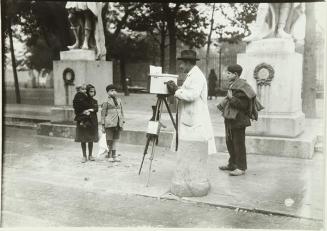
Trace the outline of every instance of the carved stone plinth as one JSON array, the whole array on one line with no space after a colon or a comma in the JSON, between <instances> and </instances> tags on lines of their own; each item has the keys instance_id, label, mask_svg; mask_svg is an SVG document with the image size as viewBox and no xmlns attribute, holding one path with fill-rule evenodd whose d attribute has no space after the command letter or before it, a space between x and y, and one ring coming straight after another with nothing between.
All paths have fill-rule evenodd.
<instances>
[{"instance_id":1,"label":"carved stone plinth","mask_svg":"<svg viewBox=\"0 0 327 231\"><path fill-rule=\"evenodd\" d=\"M92 84L96 90L96 94L95 99L98 100L99 105L101 105L107 97L106 86L113 83L113 70L111 61L95 61L95 54L94 50L87 50L77 49L73 50L60 52L61 60L59 61L53 61L54 85L54 102L55 106L51 112L51 122L56 123L63 123L70 122L72 123L75 116L72 106L74 96L76 93L76 86L84 84Z\"/></svg>"},{"instance_id":2,"label":"carved stone plinth","mask_svg":"<svg viewBox=\"0 0 327 231\"><path fill-rule=\"evenodd\" d=\"M76 92L75 87L84 83L88 84L89 83L95 86L96 92L95 98L101 103L107 98L107 94L105 89L108 84L112 84L113 80L113 75L112 62L108 61L97 61L75 60L62 60L53 62L54 77L54 87L55 105L58 106L72 105L72 101L74 96ZM70 85L65 85L64 78L64 74L66 69L70 69L74 74L74 79Z\"/></svg>"},{"instance_id":3,"label":"carved stone plinth","mask_svg":"<svg viewBox=\"0 0 327 231\"><path fill-rule=\"evenodd\" d=\"M271 54L278 53L276 54L285 53L294 53L295 49L295 45L292 39L287 39L269 38L271 39L264 39L256 41L251 42L247 45L246 49L246 53L250 53L261 54L265 53L267 54Z\"/></svg>"},{"instance_id":4,"label":"carved stone plinth","mask_svg":"<svg viewBox=\"0 0 327 231\"><path fill-rule=\"evenodd\" d=\"M96 55L94 50L75 49L74 49L68 51L64 51L60 52L60 59L63 60L88 60L93 61L96 59Z\"/></svg>"},{"instance_id":5,"label":"carved stone plinth","mask_svg":"<svg viewBox=\"0 0 327 231\"><path fill-rule=\"evenodd\" d=\"M52 107L51 110L51 122L54 123L65 123L69 121L72 125L74 123L75 113L74 114L74 109L70 106L58 106L56 107Z\"/></svg>"},{"instance_id":6,"label":"carved stone plinth","mask_svg":"<svg viewBox=\"0 0 327 231\"><path fill-rule=\"evenodd\" d=\"M243 72L241 78L245 78L250 85L255 89L258 98L266 109L260 111L258 122L253 122L253 125L247 129L247 134L252 135L286 137L296 137L304 131L304 115L302 111L301 89L302 85L302 55L294 51L294 44L292 40L288 39L266 39L252 42L248 45L244 54L238 54L237 61L243 68Z\"/></svg>"}]
</instances>

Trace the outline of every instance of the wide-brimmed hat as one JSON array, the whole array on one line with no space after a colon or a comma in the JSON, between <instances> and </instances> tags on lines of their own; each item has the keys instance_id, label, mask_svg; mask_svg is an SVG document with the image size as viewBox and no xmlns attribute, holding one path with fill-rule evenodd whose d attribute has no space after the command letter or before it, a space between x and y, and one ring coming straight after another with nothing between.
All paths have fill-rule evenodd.
<instances>
[{"instance_id":1,"label":"wide-brimmed hat","mask_svg":"<svg viewBox=\"0 0 327 231\"><path fill-rule=\"evenodd\" d=\"M181 57L178 58L178 60L198 60L200 59L196 58L196 52L192 50L185 50L181 51Z\"/></svg>"}]
</instances>

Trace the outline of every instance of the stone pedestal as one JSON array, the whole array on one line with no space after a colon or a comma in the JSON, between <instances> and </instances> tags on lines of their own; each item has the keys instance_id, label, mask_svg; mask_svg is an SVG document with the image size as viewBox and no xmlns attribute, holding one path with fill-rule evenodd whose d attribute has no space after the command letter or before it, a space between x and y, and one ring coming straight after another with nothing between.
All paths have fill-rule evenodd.
<instances>
[{"instance_id":1,"label":"stone pedestal","mask_svg":"<svg viewBox=\"0 0 327 231\"><path fill-rule=\"evenodd\" d=\"M106 86L113 83L113 73L112 62L108 61L95 61L95 52L92 50L72 50L60 52L61 61L53 61L54 85L54 102L55 106L52 110L52 116L51 121L56 122L73 121L74 116L74 112L72 108L72 102L76 91L75 87L84 83L88 84L89 83L95 86L96 92L95 100L96 98L100 105L107 97ZM64 72L69 69L73 72L74 79L71 84L67 85L64 80Z\"/></svg>"},{"instance_id":2,"label":"stone pedestal","mask_svg":"<svg viewBox=\"0 0 327 231\"><path fill-rule=\"evenodd\" d=\"M80 49L76 49L74 50L64 51L60 52L60 59L63 60L84 60L93 61L96 59L96 55L94 50L86 50Z\"/></svg>"},{"instance_id":3,"label":"stone pedestal","mask_svg":"<svg viewBox=\"0 0 327 231\"><path fill-rule=\"evenodd\" d=\"M207 195L210 189L210 184L207 175L207 168L208 146L207 142L193 141L188 141L180 140L177 155L177 163L176 167L172 181L170 191L175 195L181 197L198 197Z\"/></svg>"},{"instance_id":4,"label":"stone pedestal","mask_svg":"<svg viewBox=\"0 0 327 231\"><path fill-rule=\"evenodd\" d=\"M259 118L257 122L253 122L251 127L247 128L247 135L256 135L286 137L296 137L304 131L304 124L305 118L302 109L301 91L302 85L302 55L295 52L294 44L292 40L288 39L275 39L265 39L252 42L247 46L246 53L238 54L237 62L243 67L243 72L241 78L245 78L250 85L256 90L258 98L265 108L259 114Z\"/></svg>"},{"instance_id":5,"label":"stone pedestal","mask_svg":"<svg viewBox=\"0 0 327 231\"><path fill-rule=\"evenodd\" d=\"M74 121L75 116L74 109L70 106L57 106L59 107L55 107L51 108L51 116L50 118L52 123L65 123L69 122L73 123Z\"/></svg>"},{"instance_id":6,"label":"stone pedestal","mask_svg":"<svg viewBox=\"0 0 327 231\"><path fill-rule=\"evenodd\" d=\"M53 65L54 73L54 90L55 98L54 102L56 106L72 105L72 101L76 91L75 87L84 83L89 83L95 86L96 90L96 94L95 98L100 101L102 101L107 98L107 94L105 89L108 84L112 84L113 80L112 76L113 72L112 66L112 62L104 61L96 61L74 60L61 60L59 61L54 61ZM63 77L63 72L68 68L73 70L75 78L73 85L68 85L68 94L66 94L65 84ZM69 99L67 101L66 95Z\"/></svg>"}]
</instances>

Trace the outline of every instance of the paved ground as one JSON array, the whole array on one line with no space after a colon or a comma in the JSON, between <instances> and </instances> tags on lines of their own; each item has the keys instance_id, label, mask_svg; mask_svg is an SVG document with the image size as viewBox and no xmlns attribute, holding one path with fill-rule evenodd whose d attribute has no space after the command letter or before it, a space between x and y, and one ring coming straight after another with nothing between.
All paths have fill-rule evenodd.
<instances>
[{"instance_id":1,"label":"paved ground","mask_svg":"<svg viewBox=\"0 0 327 231\"><path fill-rule=\"evenodd\" d=\"M3 178L3 204L2 223L4 227L25 226L114 226L189 227L212 227L295 229L318 229L322 227L323 205L323 154L316 154L312 160L308 160L254 155L248 157L249 170L245 176L233 178L222 172L217 170L217 165L227 162L227 155L221 153L210 156L208 165L209 177L212 187L209 195L202 198L177 198L169 194L169 185L174 166L174 153L169 150L161 148L157 149L150 180L150 187L145 187L149 159L145 160L144 168L140 177L137 173L144 146L120 145L122 163L115 165L108 163L101 156L94 162L80 163L80 148L77 144L68 139L37 136L33 130L10 128L6 128Z\"/></svg>"},{"instance_id":2,"label":"paved ground","mask_svg":"<svg viewBox=\"0 0 327 231\"><path fill-rule=\"evenodd\" d=\"M5 192L8 196L5 197L3 208L3 227L49 226L54 227L64 226L75 227L91 226L100 227L106 226L115 227L138 227L193 228L255 228L278 229L319 229L322 224L311 220L261 214L243 211L237 211L230 209L208 206L204 204L197 204L181 202L174 200L159 199L134 195L97 192L92 192L79 189L75 187L59 186L43 182L25 181L20 183L20 190L17 190L13 183L7 182L5 185Z\"/></svg>"}]
</instances>

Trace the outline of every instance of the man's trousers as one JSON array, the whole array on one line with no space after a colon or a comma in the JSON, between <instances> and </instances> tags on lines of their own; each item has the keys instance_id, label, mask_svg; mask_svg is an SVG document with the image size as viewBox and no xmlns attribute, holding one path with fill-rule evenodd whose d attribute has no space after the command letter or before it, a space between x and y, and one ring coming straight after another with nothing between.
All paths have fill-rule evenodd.
<instances>
[{"instance_id":1,"label":"man's trousers","mask_svg":"<svg viewBox=\"0 0 327 231\"><path fill-rule=\"evenodd\" d=\"M237 128L231 129L228 131L226 126L225 124L226 130L226 143L228 151L230 156L229 161L229 166L233 168L236 168L242 170L246 170L247 168L246 154L245 139L245 129L247 128Z\"/></svg>"}]
</instances>

